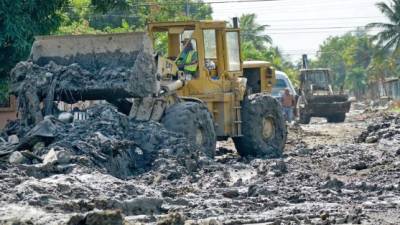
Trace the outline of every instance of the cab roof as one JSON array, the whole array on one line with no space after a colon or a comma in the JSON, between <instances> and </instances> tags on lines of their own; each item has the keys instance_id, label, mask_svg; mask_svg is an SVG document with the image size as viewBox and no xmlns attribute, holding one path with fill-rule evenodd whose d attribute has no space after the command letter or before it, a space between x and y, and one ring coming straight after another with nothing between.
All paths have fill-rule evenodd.
<instances>
[{"instance_id":1,"label":"cab roof","mask_svg":"<svg viewBox=\"0 0 400 225\"><path fill-rule=\"evenodd\" d=\"M253 68L266 67L271 66L271 63L267 61L244 61L243 64L243 68Z\"/></svg>"},{"instance_id":2,"label":"cab roof","mask_svg":"<svg viewBox=\"0 0 400 225\"><path fill-rule=\"evenodd\" d=\"M330 71L330 69L328 68L317 68L313 69L300 69L300 73L301 72L305 71L303 72L311 71L309 72L318 71Z\"/></svg>"}]
</instances>

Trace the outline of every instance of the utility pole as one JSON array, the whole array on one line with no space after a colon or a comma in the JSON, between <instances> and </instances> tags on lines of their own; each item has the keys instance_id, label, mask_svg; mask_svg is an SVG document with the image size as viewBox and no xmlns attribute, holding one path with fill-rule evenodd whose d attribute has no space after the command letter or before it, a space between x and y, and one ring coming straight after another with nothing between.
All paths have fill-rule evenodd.
<instances>
[{"instance_id":1,"label":"utility pole","mask_svg":"<svg viewBox=\"0 0 400 225\"><path fill-rule=\"evenodd\" d=\"M186 15L188 18L190 13L190 9L189 6L190 8L189 4L189 0L186 0Z\"/></svg>"}]
</instances>

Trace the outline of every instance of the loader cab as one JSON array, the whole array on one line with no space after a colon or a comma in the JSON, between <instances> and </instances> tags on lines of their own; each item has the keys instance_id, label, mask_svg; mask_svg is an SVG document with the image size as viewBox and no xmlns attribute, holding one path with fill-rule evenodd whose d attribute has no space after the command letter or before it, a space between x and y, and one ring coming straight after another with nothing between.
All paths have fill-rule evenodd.
<instances>
[{"instance_id":1,"label":"loader cab","mask_svg":"<svg viewBox=\"0 0 400 225\"><path fill-rule=\"evenodd\" d=\"M247 85L246 92L249 96L249 94L264 92L268 93L272 93L272 89L276 82L276 77L275 70L269 62L265 61L245 61L243 64L243 75L247 80Z\"/></svg>"},{"instance_id":2,"label":"loader cab","mask_svg":"<svg viewBox=\"0 0 400 225\"><path fill-rule=\"evenodd\" d=\"M194 76L193 79L207 79L218 80L233 76L240 76L242 73L242 65L240 49L239 29L227 29L225 21L188 21L186 22L168 22L150 23L148 28L150 36L153 40L154 46L156 46L156 50L161 50L163 56L172 61L176 60L184 49L183 40L189 39L191 43L198 55L198 65L197 76Z\"/></svg>"},{"instance_id":3,"label":"loader cab","mask_svg":"<svg viewBox=\"0 0 400 225\"><path fill-rule=\"evenodd\" d=\"M304 92L313 95L326 95L333 94L332 86L331 85L333 82L333 77L332 77L329 69L304 69L300 71L300 83L301 81L300 87Z\"/></svg>"}]
</instances>

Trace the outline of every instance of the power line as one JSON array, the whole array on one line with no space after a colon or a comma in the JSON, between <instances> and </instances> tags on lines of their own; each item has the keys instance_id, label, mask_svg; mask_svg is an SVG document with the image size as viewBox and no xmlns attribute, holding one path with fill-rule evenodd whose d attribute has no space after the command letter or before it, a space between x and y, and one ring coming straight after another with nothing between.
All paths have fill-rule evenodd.
<instances>
[{"instance_id":1,"label":"power line","mask_svg":"<svg viewBox=\"0 0 400 225\"><path fill-rule=\"evenodd\" d=\"M328 18L316 18L294 19L273 20L259 20L256 22L282 22L307 21L322 21L339 20L345 20L362 19L385 19L385 17L332 17Z\"/></svg>"},{"instance_id":2,"label":"power line","mask_svg":"<svg viewBox=\"0 0 400 225\"><path fill-rule=\"evenodd\" d=\"M234 3L241 3L258 2L293 2L293 0L218 0L220 1L216 0L218 1L210 1L196 2L193 4L203 4L201 3L210 4L217 4ZM331 0L327 0L328 2ZM342 1L346 1L348 0L344 0Z\"/></svg>"},{"instance_id":3,"label":"power line","mask_svg":"<svg viewBox=\"0 0 400 225\"><path fill-rule=\"evenodd\" d=\"M157 2L138 3L134 3L135 6L151 6L170 5L194 5L213 4L226 4L231 3L235 4L246 3L268 2L289 2L293 0L218 0L216 1L204 1L188 2L190 1L180 2L176 1L164 2L159 3ZM87 5L83 6L79 6L79 8L89 8L94 7L91 5ZM76 7L72 7L70 8L74 8ZM347 0L342 0L345 1Z\"/></svg>"},{"instance_id":4,"label":"power line","mask_svg":"<svg viewBox=\"0 0 400 225\"><path fill-rule=\"evenodd\" d=\"M361 28L364 26L334 26L330 27L297 27L279 28L266 28L266 31L270 30L273 31L289 31L296 30L323 30L340 29L352 29Z\"/></svg>"}]
</instances>

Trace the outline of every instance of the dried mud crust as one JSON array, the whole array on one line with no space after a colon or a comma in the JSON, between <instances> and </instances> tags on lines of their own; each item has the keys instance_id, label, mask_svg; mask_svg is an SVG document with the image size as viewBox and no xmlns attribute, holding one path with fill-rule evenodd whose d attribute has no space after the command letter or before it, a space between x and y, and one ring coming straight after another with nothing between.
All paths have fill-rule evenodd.
<instances>
[{"instance_id":1,"label":"dried mud crust","mask_svg":"<svg viewBox=\"0 0 400 225\"><path fill-rule=\"evenodd\" d=\"M234 138L236 148L240 155L245 156L253 156L269 158L276 158L282 156L283 149L285 145L287 133L284 119L281 107L278 101L270 96L265 94L254 94L246 97L242 104L242 131L243 137ZM263 135L263 119L269 119L273 121L274 128L272 137L266 139Z\"/></svg>"},{"instance_id":2,"label":"dried mud crust","mask_svg":"<svg viewBox=\"0 0 400 225\"><path fill-rule=\"evenodd\" d=\"M200 225L239 224L350 224L387 225L400 224L400 194L399 179L400 153L397 153L400 142L400 135L380 139L377 143L371 144L367 143L353 144L353 136L365 130L369 124L374 133L386 129L379 119L370 125L371 116L365 119L352 120L354 114L350 113L348 122L340 124L330 124L322 121L308 125L290 127L288 141L283 159L250 159L228 154L221 155L223 163L206 159L197 163L200 167L194 173L182 173L181 165L174 163L173 158L184 160L185 153L177 155L170 153L171 145L165 145L165 153L173 156L160 158L154 163L157 167L142 174L126 179L119 179L107 173L100 172L92 167L85 167L80 164L70 173L55 174L41 179L29 175L27 165L14 166L0 162L0 224L33 224L37 225L86 224L80 221L101 221L111 221L116 224L196 224ZM149 140L177 139L177 136L167 133L167 136L155 137ZM399 119L393 118L390 128L398 129ZM142 122L143 133L138 136L147 135L148 124ZM104 135L109 137L112 131L107 125ZM106 210L117 210L114 214ZM107 122L103 120L97 127ZM125 219L122 223L119 214ZM111 114L105 113L103 118Z\"/></svg>"},{"instance_id":3,"label":"dried mud crust","mask_svg":"<svg viewBox=\"0 0 400 225\"><path fill-rule=\"evenodd\" d=\"M184 134L186 138L196 144L196 138L199 139L197 132L201 132L201 138L200 142L202 143L200 147L205 154L209 157L213 158L215 154L216 142L216 135L214 127L213 119L206 106L200 103L194 102L183 102L175 105L166 110L165 114L160 122L169 130L175 132Z\"/></svg>"}]
</instances>

